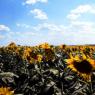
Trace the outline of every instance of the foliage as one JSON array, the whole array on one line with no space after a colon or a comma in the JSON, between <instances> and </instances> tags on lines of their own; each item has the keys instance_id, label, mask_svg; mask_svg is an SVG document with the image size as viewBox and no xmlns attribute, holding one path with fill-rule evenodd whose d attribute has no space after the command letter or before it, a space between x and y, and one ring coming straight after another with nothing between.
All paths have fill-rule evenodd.
<instances>
[{"instance_id":1,"label":"foliage","mask_svg":"<svg viewBox=\"0 0 95 95\"><path fill-rule=\"evenodd\" d=\"M17 45L14 43L12 43L5 47L1 47L0 50L0 89L11 88L14 93L14 95L18 94L23 95L71 95L94 95L95 93L95 46L70 46L64 45L56 46L50 45L47 43L42 44L37 46L23 46ZM89 80L88 82L89 78L86 80L89 71L90 81ZM88 71L88 66L91 66L91 69ZM84 70L86 70L86 74L84 74ZM12 95L10 94L5 94L8 95Z\"/></svg>"}]
</instances>

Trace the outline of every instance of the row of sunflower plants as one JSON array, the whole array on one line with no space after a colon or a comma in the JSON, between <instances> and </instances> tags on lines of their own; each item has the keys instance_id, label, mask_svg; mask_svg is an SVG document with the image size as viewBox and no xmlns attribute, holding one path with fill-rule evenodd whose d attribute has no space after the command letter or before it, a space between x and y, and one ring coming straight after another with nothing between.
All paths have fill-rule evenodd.
<instances>
[{"instance_id":1,"label":"row of sunflower plants","mask_svg":"<svg viewBox=\"0 0 95 95\"><path fill-rule=\"evenodd\" d=\"M64 45L54 46L47 43L45 43L35 46L25 46L17 45L13 42L8 45L9 46L0 47L0 95L47 95L94 95L95 93L95 46L87 46L89 45L81 46L70 46Z\"/></svg>"}]
</instances>

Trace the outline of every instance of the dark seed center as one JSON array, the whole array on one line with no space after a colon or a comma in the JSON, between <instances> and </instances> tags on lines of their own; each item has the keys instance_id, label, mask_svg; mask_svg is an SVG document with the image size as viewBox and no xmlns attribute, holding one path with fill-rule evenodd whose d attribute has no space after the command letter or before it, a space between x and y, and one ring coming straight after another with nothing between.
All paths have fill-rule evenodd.
<instances>
[{"instance_id":1,"label":"dark seed center","mask_svg":"<svg viewBox=\"0 0 95 95\"><path fill-rule=\"evenodd\" d=\"M86 60L84 60L80 62L76 62L75 60L74 65L74 66L79 72L89 74L92 70L92 65Z\"/></svg>"}]
</instances>

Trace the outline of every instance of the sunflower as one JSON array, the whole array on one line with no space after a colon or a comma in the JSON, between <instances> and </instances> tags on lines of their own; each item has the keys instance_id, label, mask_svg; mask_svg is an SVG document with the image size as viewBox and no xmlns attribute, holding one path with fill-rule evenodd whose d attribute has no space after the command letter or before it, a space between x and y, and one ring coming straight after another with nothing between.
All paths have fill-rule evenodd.
<instances>
[{"instance_id":1,"label":"sunflower","mask_svg":"<svg viewBox=\"0 0 95 95\"><path fill-rule=\"evenodd\" d=\"M88 58L87 58L83 53L81 57L78 55L74 56L76 57L71 56L70 59L66 59L68 69L69 68L73 70L71 71L77 72L77 74L85 80L87 81L91 81L91 74L93 70L94 68L95 70L95 60Z\"/></svg>"},{"instance_id":2,"label":"sunflower","mask_svg":"<svg viewBox=\"0 0 95 95\"><path fill-rule=\"evenodd\" d=\"M9 87L1 87L0 90L0 95L14 95L14 91L11 91Z\"/></svg>"},{"instance_id":3,"label":"sunflower","mask_svg":"<svg viewBox=\"0 0 95 95\"><path fill-rule=\"evenodd\" d=\"M38 54L37 57L37 61L40 62L42 61L43 56L40 54Z\"/></svg>"},{"instance_id":4,"label":"sunflower","mask_svg":"<svg viewBox=\"0 0 95 95\"><path fill-rule=\"evenodd\" d=\"M66 45L64 44L62 45L60 45L59 48L61 49L65 49Z\"/></svg>"},{"instance_id":5,"label":"sunflower","mask_svg":"<svg viewBox=\"0 0 95 95\"><path fill-rule=\"evenodd\" d=\"M51 48L49 44L45 42L46 43L44 43L38 46L41 48L46 49L50 49Z\"/></svg>"}]
</instances>

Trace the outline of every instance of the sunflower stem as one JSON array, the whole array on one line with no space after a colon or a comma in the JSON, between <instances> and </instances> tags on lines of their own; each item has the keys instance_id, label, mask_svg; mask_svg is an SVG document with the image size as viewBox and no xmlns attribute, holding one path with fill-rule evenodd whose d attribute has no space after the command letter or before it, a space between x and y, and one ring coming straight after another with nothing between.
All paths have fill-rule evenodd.
<instances>
[{"instance_id":1,"label":"sunflower stem","mask_svg":"<svg viewBox=\"0 0 95 95\"><path fill-rule=\"evenodd\" d=\"M92 76L91 78L91 83L90 81L91 89L91 93L93 93L92 81Z\"/></svg>"}]
</instances>

